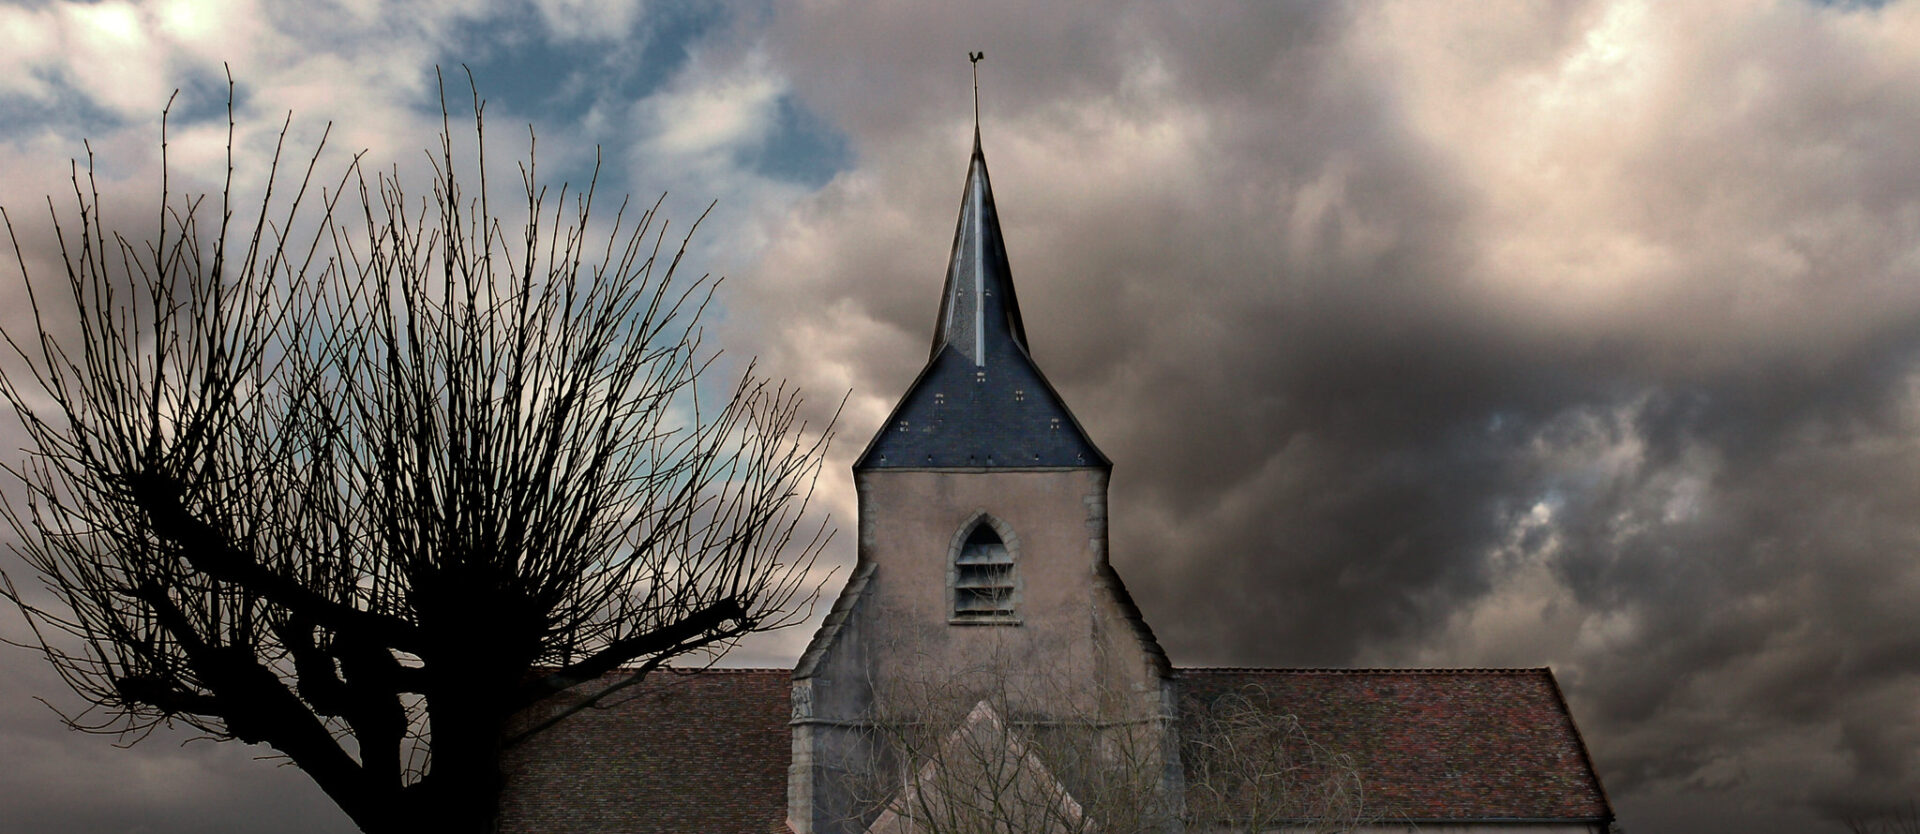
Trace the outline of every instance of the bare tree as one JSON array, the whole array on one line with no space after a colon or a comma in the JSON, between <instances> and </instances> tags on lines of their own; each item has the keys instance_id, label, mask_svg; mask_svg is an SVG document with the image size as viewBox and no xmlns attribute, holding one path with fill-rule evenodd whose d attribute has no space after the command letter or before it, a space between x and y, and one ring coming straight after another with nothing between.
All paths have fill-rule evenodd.
<instances>
[{"instance_id":1,"label":"bare tree","mask_svg":"<svg viewBox=\"0 0 1920 834\"><path fill-rule=\"evenodd\" d=\"M429 196L409 196L396 173L368 174L355 158L332 189L315 184L318 148L297 181L285 179L277 150L256 219L237 220L232 134L230 98L227 178L214 217L202 197L172 194L163 175L158 231L141 243L110 230L89 163L73 173L75 209L51 214L66 272L64 300L31 297L37 332L5 334L16 359L0 386L24 423L31 457L10 468L26 495L4 509L41 589L4 580L4 595L25 613L44 655L91 708L66 718L74 728L139 737L158 723L183 722L213 737L269 745L301 768L365 831L489 831L496 825L502 753L553 721L511 732L513 715L562 691L627 669L619 688L678 656L720 652L742 635L798 622L825 529L799 529L829 433L797 422L797 393L747 371L728 389L701 388L716 355L702 348L699 320L717 282L681 274L686 241L671 246L655 207L594 216L594 187L552 193L535 178L531 136L516 197L503 212L489 202L481 102L474 96L475 157L459 156L445 118ZM5 218L25 287L36 289L10 215Z\"/></svg>"},{"instance_id":2,"label":"bare tree","mask_svg":"<svg viewBox=\"0 0 1920 834\"><path fill-rule=\"evenodd\" d=\"M1850 834L1920 834L1920 806L1910 802L1906 807L1885 811L1877 814L1848 816L1843 820Z\"/></svg>"},{"instance_id":3,"label":"bare tree","mask_svg":"<svg viewBox=\"0 0 1920 834\"><path fill-rule=\"evenodd\" d=\"M1250 686L1206 699L1190 698L1185 702L1181 755L1187 780L1186 800L1187 830L1261 834L1272 831L1349 832L1378 821L1376 813L1367 807L1364 782L1353 758L1330 748L1303 729L1295 716L1261 687Z\"/></svg>"}]
</instances>

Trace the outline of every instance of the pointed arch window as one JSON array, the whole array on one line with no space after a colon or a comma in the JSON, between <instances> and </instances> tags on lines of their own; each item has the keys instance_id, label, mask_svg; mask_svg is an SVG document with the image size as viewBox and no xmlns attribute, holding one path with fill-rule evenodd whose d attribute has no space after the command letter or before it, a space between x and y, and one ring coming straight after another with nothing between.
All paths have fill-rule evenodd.
<instances>
[{"instance_id":1,"label":"pointed arch window","mask_svg":"<svg viewBox=\"0 0 1920 834\"><path fill-rule=\"evenodd\" d=\"M977 521L955 552L951 570L953 598L952 623L1016 623L1019 584L1012 547L987 519L983 518Z\"/></svg>"}]
</instances>

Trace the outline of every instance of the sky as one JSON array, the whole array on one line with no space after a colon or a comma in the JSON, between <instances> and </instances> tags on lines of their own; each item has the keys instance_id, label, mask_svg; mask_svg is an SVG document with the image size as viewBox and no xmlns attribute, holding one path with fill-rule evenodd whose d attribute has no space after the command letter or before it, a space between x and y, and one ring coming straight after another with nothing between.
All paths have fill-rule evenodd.
<instances>
[{"instance_id":1,"label":"sky","mask_svg":"<svg viewBox=\"0 0 1920 834\"><path fill-rule=\"evenodd\" d=\"M1838 832L1840 816L1920 798L1920 251L1920 2L1746 1L981 3L641 3L588 0L13 2L0 5L0 191L31 265L49 257L46 203L90 141L114 227L144 234L158 182L159 113L176 89L170 153L176 185L219 182L226 64L235 79L237 184L256 189L287 114L290 147L310 149L331 122L322 171L363 150L370 164L418 178L441 118L435 68L478 82L495 155L524 153L530 123L545 175L582 182L601 158L601 191L663 204L678 229L718 202L693 243L697 268L726 276L712 339L807 391L816 425L847 397L819 499L841 527L821 576L837 584L852 560L850 463L924 362L972 139L969 51L981 51L981 131L1033 355L1113 464L1111 556L1177 666L1552 666L1626 832ZM298 770L255 759L268 751L162 732L128 749L62 728L45 704L75 704L30 652L0 653L0 832L351 831ZM743 645L728 663L790 665L812 624ZM18 274L0 266L0 325L23 327Z\"/></svg>"}]
</instances>

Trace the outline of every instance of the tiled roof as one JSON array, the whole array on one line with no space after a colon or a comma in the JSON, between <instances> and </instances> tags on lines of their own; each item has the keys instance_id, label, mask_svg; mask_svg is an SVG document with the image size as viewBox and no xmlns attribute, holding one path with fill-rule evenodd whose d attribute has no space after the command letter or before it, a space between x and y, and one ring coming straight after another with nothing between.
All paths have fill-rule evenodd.
<instances>
[{"instance_id":1,"label":"tiled roof","mask_svg":"<svg viewBox=\"0 0 1920 834\"><path fill-rule=\"evenodd\" d=\"M1296 716L1312 739L1355 758L1371 802L1388 821L1453 822L1519 820L1606 821L1612 812L1553 677L1548 669L1411 669L1405 670L1176 669L1182 695L1202 702L1253 686ZM510 764L508 799L503 810L503 831L750 834L784 831L787 768L790 758L789 697L791 673L784 669L717 669L695 672L657 672L606 707L579 712L530 743Z\"/></svg>"},{"instance_id":2,"label":"tiled roof","mask_svg":"<svg viewBox=\"0 0 1920 834\"><path fill-rule=\"evenodd\" d=\"M1059 395L1022 348L1006 341L988 344L989 365L981 369L949 344L926 366L856 463L855 470L894 469L1058 468L1107 467L1110 463L1088 438Z\"/></svg>"},{"instance_id":3,"label":"tiled roof","mask_svg":"<svg viewBox=\"0 0 1920 834\"><path fill-rule=\"evenodd\" d=\"M1611 820L1612 813L1569 712L1549 669L1406 669L1400 670L1222 669L1178 669L1177 676L1184 697L1204 701L1253 687L1268 701L1292 713L1308 736L1337 752L1353 756L1369 793L1369 804L1389 821ZM1183 725L1192 726L1193 710L1183 710Z\"/></svg>"},{"instance_id":4,"label":"tiled roof","mask_svg":"<svg viewBox=\"0 0 1920 834\"><path fill-rule=\"evenodd\" d=\"M657 671L639 684L608 698L609 707L584 709L532 739L508 764L508 788L502 811L502 831L553 834L630 834L698 832L705 834L763 834L785 830L787 767L791 753L789 700L791 672L785 669L712 669L701 671Z\"/></svg>"}]
</instances>

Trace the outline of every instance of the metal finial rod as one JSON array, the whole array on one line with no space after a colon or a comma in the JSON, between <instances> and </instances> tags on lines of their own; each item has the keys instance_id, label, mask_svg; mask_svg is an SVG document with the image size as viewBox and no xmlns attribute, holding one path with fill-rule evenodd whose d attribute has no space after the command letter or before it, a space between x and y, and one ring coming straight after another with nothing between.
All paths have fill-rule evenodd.
<instances>
[{"instance_id":1,"label":"metal finial rod","mask_svg":"<svg viewBox=\"0 0 1920 834\"><path fill-rule=\"evenodd\" d=\"M980 125L979 110L979 92L977 64L984 58L984 52L968 52L973 75L973 99L976 133Z\"/></svg>"}]
</instances>

